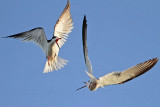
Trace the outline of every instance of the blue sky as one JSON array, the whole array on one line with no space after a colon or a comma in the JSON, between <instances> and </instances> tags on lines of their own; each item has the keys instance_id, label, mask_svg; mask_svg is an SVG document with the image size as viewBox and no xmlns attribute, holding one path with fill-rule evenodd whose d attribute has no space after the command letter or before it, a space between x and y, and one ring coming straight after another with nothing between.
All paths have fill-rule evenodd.
<instances>
[{"instance_id":1,"label":"blue sky","mask_svg":"<svg viewBox=\"0 0 160 107\"><path fill-rule=\"evenodd\" d=\"M83 55L82 42L82 24L84 13L87 17L88 29L88 49L89 57L91 61L93 69L93 75L98 78L112 71L122 71L130 67L154 57L160 57L160 0L103 0L99 1L95 0L70 0L71 8L71 14L73 19L74 27L67 41L60 51L59 56L70 61L69 64L60 70L46 74L42 74L46 60L42 50L34 44L30 43L25 43L18 40L0 38L0 65L1 69L0 74L0 106L3 107L77 107L87 107L85 106L100 107L104 106L113 107L136 107L134 106L157 107L160 105L159 98L160 100L160 77L159 79L160 72L159 68L160 62L157 63L155 67L145 74L125 84L119 85L107 86L104 88L99 88L96 92L91 92L86 88L79 91L74 91L85 84L81 83L89 80L85 72L86 68ZM48 39L52 38L54 26L65 6L68 0L0 0L0 37L7 36L29 30L38 27L43 27Z\"/></svg>"}]
</instances>

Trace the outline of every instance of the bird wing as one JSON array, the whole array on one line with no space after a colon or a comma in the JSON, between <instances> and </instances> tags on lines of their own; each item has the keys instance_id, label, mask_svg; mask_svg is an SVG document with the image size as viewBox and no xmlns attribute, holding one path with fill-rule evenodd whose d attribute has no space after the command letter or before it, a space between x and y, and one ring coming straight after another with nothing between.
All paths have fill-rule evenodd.
<instances>
[{"instance_id":1,"label":"bird wing","mask_svg":"<svg viewBox=\"0 0 160 107\"><path fill-rule=\"evenodd\" d=\"M35 28L31 30L17 34L5 37L6 38L16 38L26 42L31 42L35 43L42 48L42 49L45 53L46 48L48 44L47 43L47 39L44 31L43 28L39 27L37 28Z\"/></svg>"},{"instance_id":2,"label":"bird wing","mask_svg":"<svg viewBox=\"0 0 160 107\"><path fill-rule=\"evenodd\" d=\"M154 58L152 59L151 59L145 62L138 64L137 65L130 68L121 72L113 72L108 74L104 76L99 78L99 82L102 86L116 84L121 84L129 81L139 76L148 71L156 64L159 59L158 58Z\"/></svg>"},{"instance_id":3,"label":"bird wing","mask_svg":"<svg viewBox=\"0 0 160 107\"><path fill-rule=\"evenodd\" d=\"M83 45L83 49L84 55L85 63L90 74L91 73L92 75L92 66L88 56L87 43L87 23L86 16L84 16L83 24L82 29L82 35Z\"/></svg>"},{"instance_id":4,"label":"bird wing","mask_svg":"<svg viewBox=\"0 0 160 107\"><path fill-rule=\"evenodd\" d=\"M59 47L61 47L65 42L67 38L69 33L70 33L73 28L72 17L71 19L70 9L70 5L69 0L68 0L67 4L61 15L58 20L54 28L54 36L60 38L61 38L58 42Z\"/></svg>"}]
</instances>

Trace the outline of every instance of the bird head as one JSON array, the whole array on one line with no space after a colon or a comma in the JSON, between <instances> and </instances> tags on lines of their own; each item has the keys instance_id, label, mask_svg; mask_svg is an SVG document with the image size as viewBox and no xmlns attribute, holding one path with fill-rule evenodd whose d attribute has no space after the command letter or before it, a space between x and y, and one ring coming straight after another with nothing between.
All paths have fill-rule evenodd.
<instances>
[{"instance_id":1,"label":"bird head","mask_svg":"<svg viewBox=\"0 0 160 107\"><path fill-rule=\"evenodd\" d=\"M77 89L76 91L77 91L83 88L88 87L88 89L91 91L95 91L98 87L98 83L97 85L98 81L97 83L98 80L91 74L87 72L86 72L89 77L90 77L90 81L86 82L84 82L85 84L86 85L82 87Z\"/></svg>"},{"instance_id":2,"label":"bird head","mask_svg":"<svg viewBox=\"0 0 160 107\"><path fill-rule=\"evenodd\" d=\"M55 40L56 43L58 43L58 41L62 38L56 37Z\"/></svg>"}]
</instances>

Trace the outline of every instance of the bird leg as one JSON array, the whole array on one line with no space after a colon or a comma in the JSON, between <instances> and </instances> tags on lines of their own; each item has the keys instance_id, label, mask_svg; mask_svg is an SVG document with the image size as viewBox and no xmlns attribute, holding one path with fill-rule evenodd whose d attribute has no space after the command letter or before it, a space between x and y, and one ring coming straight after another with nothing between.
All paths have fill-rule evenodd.
<instances>
[{"instance_id":1,"label":"bird leg","mask_svg":"<svg viewBox=\"0 0 160 107\"><path fill-rule=\"evenodd\" d=\"M48 65L50 66L49 60L49 56L48 59Z\"/></svg>"},{"instance_id":2,"label":"bird leg","mask_svg":"<svg viewBox=\"0 0 160 107\"><path fill-rule=\"evenodd\" d=\"M54 58L50 56L48 56L48 65L50 66L51 65L49 61L51 60L52 63L54 59Z\"/></svg>"},{"instance_id":3,"label":"bird leg","mask_svg":"<svg viewBox=\"0 0 160 107\"><path fill-rule=\"evenodd\" d=\"M53 61L53 58L50 56L48 56L48 64L50 67L50 60Z\"/></svg>"}]
</instances>

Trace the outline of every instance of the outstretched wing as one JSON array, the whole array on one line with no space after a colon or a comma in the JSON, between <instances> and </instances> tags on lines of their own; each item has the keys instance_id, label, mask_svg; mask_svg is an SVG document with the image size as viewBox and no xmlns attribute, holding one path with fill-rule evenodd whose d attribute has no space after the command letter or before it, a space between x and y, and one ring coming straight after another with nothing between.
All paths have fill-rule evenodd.
<instances>
[{"instance_id":1,"label":"outstretched wing","mask_svg":"<svg viewBox=\"0 0 160 107\"><path fill-rule=\"evenodd\" d=\"M55 26L54 31L54 36L59 37L57 38L61 38L58 42L59 47L61 47L65 42L67 38L69 33L70 33L73 28L72 17L71 19L70 9L70 5L69 0L68 0L67 4L61 15L58 20Z\"/></svg>"},{"instance_id":2,"label":"outstretched wing","mask_svg":"<svg viewBox=\"0 0 160 107\"><path fill-rule=\"evenodd\" d=\"M5 37L6 38L16 38L26 42L31 42L35 43L42 48L42 49L45 53L46 48L48 44L47 43L47 39L44 31L43 28L39 27L37 28L35 28L31 30L17 34Z\"/></svg>"},{"instance_id":3,"label":"outstretched wing","mask_svg":"<svg viewBox=\"0 0 160 107\"><path fill-rule=\"evenodd\" d=\"M87 43L87 23L86 16L84 16L83 24L82 29L82 35L83 45L83 49L84 55L85 63L90 74L91 73L92 75L92 66L88 56Z\"/></svg>"},{"instance_id":4,"label":"outstretched wing","mask_svg":"<svg viewBox=\"0 0 160 107\"><path fill-rule=\"evenodd\" d=\"M116 84L121 84L129 81L139 76L148 71L156 64L159 59L158 58L154 58L152 59L151 59L145 62L138 64L137 65L130 68L121 72L113 72L108 74L104 76L99 78L99 82L102 86Z\"/></svg>"}]
</instances>

